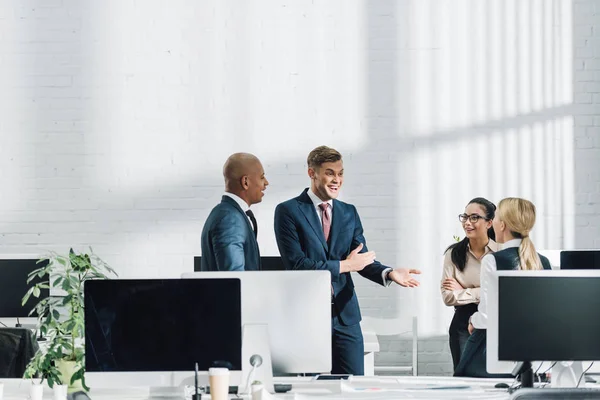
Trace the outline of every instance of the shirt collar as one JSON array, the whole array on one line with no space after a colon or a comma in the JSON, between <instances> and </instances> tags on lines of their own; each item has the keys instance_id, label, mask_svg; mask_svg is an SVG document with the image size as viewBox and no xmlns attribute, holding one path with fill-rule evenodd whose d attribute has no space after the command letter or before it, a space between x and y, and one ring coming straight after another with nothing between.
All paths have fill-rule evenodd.
<instances>
[{"instance_id":1,"label":"shirt collar","mask_svg":"<svg viewBox=\"0 0 600 400\"><path fill-rule=\"evenodd\" d=\"M492 253L498 251L498 243L491 239L489 239L487 244L485 248L484 254L480 257L482 258L486 255L490 253ZM470 244L468 244L468 252L476 258L473 252L471 251Z\"/></svg>"},{"instance_id":2,"label":"shirt collar","mask_svg":"<svg viewBox=\"0 0 600 400\"><path fill-rule=\"evenodd\" d=\"M499 250L515 247L519 247L522 241L522 239L518 238L517 239L513 239L501 244L499 244Z\"/></svg>"},{"instance_id":3,"label":"shirt collar","mask_svg":"<svg viewBox=\"0 0 600 400\"><path fill-rule=\"evenodd\" d=\"M240 207L244 213L245 212L248 211L250 208L246 202L238 196L234 194L229 192L225 192L223 196L227 196L234 200Z\"/></svg>"},{"instance_id":4,"label":"shirt collar","mask_svg":"<svg viewBox=\"0 0 600 400\"><path fill-rule=\"evenodd\" d=\"M491 239L489 239L487 246L487 247L491 252L495 252L499 250L499 244L493 240Z\"/></svg>"},{"instance_id":5,"label":"shirt collar","mask_svg":"<svg viewBox=\"0 0 600 400\"><path fill-rule=\"evenodd\" d=\"M327 203L329 204L331 209L333 208L333 200L331 199L325 202L320 199L316 194L315 195L310 187L308 191L306 192L313 203L315 207L317 207L321 204L323 203Z\"/></svg>"}]
</instances>

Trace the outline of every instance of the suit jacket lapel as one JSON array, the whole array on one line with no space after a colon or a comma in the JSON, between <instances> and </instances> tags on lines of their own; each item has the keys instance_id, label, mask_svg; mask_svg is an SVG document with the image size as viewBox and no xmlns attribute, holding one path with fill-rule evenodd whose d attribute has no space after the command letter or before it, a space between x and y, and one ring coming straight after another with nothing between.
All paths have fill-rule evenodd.
<instances>
[{"instance_id":1,"label":"suit jacket lapel","mask_svg":"<svg viewBox=\"0 0 600 400\"><path fill-rule=\"evenodd\" d=\"M310 225L321 242L327 253L329 251L329 247L326 241L324 236L323 229L316 211L315 207L307 193L307 189L298 197L298 205L300 210L304 215Z\"/></svg>"},{"instance_id":2,"label":"suit jacket lapel","mask_svg":"<svg viewBox=\"0 0 600 400\"><path fill-rule=\"evenodd\" d=\"M242 210L237 202L228 196L223 195L225 196L222 196L222 202L225 202L230 204L234 206L236 209L238 211L243 215L247 225L251 233L252 232L253 233L253 228L248 218L248 217L243 210ZM256 250L259 255L259 261L260 259L260 255L257 240L254 235L254 234L251 234L251 239L254 244Z\"/></svg>"},{"instance_id":3,"label":"suit jacket lapel","mask_svg":"<svg viewBox=\"0 0 600 400\"><path fill-rule=\"evenodd\" d=\"M238 212L239 212L243 215L246 222L251 231L253 231L252 225L251 224L247 216L243 210L242 210L237 202L228 196L223 195L225 196L222 196L222 202L225 202L230 204L234 206Z\"/></svg>"}]
</instances>

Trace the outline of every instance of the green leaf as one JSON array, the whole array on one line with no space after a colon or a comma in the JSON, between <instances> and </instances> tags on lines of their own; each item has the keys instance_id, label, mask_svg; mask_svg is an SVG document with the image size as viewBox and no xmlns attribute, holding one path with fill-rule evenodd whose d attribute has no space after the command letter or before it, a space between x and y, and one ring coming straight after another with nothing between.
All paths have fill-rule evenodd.
<instances>
[{"instance_id":1,"label":"green leaf","mask_svg":"<svg viewBox=\"0 0 600 400\"><path fill-rule=\"evenodd\" d=\"M33 289L33 293L32 293L35 298L36 296L36 298L40 296L41 292L39 287L37 286L36 285Z\"/></svg>"},{"instance_id":2,"label":"green leaf","mask_svg":"<svg viewBox=\"0 0 600 400\"><path fill-rule=\"evenodd\" d=\"M27 302L32 294L34 287L32 287L28 289L22 300L21 305L24 306Z\"/></svg>"},{"instance_id":3,"label":"green leaf","mask_svg":"<svg viewBox=\"0 0 600 400\"><path fill-rule=\"evenodd\" d=\"M63 278L62 276L58 276L54 281L52 284L52 287L59 287L60 283L62 282Z\"/></svg>"},{"instance_id":4,"label":"green leaf","mask_svg":"<svg viewBox=\"0 0 600 400\"><path fill-rule=\"evenodd\" d=\"M62 299L62 305L64 306L71 302L71 300L73 296L74 295L70 294L66 296Z\"/></svg>"}]
</instances>

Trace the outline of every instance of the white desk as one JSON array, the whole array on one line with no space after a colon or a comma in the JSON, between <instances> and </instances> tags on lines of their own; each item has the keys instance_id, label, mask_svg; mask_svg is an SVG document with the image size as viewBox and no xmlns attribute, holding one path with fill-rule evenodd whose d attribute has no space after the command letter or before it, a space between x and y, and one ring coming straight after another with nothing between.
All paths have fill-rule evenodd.
<instances>
[{"instance_id":1,"label":"white desk","mask_svg":"<svg viewBox=\"0 0 600 400\"><path fill-rule=\"evenodd\" d=\"M274 395L276 399L303 400L346 399L351 400L406 399L446 399L450 400L479 399L508 399L509 395L506 390L494 389L493 386L500 381L511 383L511 380L484 379L463 379L447 377L405 377L353 377L350 382L330 381L313 381L309 378L276 378L276 382L283 383L292 383L293 389L291 393ZM138 388L108 389L92 388L90 394L91 400L144 400L148 398L148 388ZM0 380L4 385L4 400L25 400L28 395L30 383L19 379ZM44 400L52 400L52 390L46 386L44 394ZM210 396L201 397L208 400ZM243 396L244 400L251 396Z\"/></svg>"}]
</instances>

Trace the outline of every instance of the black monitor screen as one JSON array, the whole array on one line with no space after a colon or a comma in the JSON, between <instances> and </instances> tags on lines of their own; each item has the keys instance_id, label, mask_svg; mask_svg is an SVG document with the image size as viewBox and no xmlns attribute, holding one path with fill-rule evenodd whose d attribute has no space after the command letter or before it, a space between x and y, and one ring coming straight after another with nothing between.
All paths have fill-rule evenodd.
<instances>
[{"instance_id":1,"label":"black monitor screen","mask_svg":"<svg viewBox=\"0 0 600 400\"><path fill-rule=\"evenodd\" d=\"M0 317L5 318L13 318L28 317L30 312L40 300L49 296L49 289L42 289L38 298L31 296L28 302L23 307L21 304L22 299L30 287L42 281L48 281L47 277L36 277L31 283L27 283L28 276L32 271L47 266L48 261L46 260L39 263L37 259L2 259L0 262ZM34 317L38 315L35 313L30 316Z\"/></svg>"},{"instance_id":2,"label":"black monitor screen","mask_svg":"<svg viewBox=\"0 0 600 400\"><path fill-rule=\"evenodd\" d=\"M567 361L572 360L587 361L600 360L600 285L600 277L533 277L499 276L498 330L498 359L505 361Z\"/></svg>"},{"instance_id":3,"label":"black monitor screen","mask_svg":"<svg viewBox=\"0 0 600 400\"><path fill-rule=\"evenodd\" d=\"M261 256L261 270L274 271L281 271L285 270L282 260L280 256ZM201 269L201 256L194 256L194 271L197 272L203 271Z\"/></svg>"},{"instance_id":4,"label":"black monitor screen","mask_svg":"<svg viewBox=\"0 0 600 400\"><path fill-rule=\"evenodd\" d=\"M207 370L213 366L220 366L235 370L241 370L241 306L240 279L200 279L178 280L160 279L138 280L99 280L86 282L84 290L85 306L85 325L86 371L193 371L196 362L201 370Z\"/></svg>"},{"instance_id":5,"label":"black monitor screen","mask_svg":"<svg viewBox=\"0 0 600 400\"><path fill-rule=\"evenodd\" d=\"M568 270L576 269L600 269L600 250L573 250L571 251L561 251L560 256L560 269L570 269Z\"/></svg>"}]
</instances>

